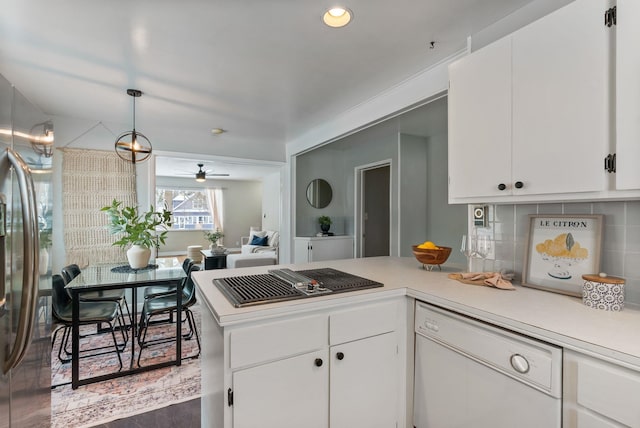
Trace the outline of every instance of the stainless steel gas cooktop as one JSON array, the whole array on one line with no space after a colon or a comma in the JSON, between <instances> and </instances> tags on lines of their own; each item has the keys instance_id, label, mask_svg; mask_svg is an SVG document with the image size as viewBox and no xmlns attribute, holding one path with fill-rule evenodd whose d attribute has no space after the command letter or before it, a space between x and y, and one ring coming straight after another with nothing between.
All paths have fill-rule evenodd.
<instances>
[{"instance_id":1,"label":"stainless steel gas cooktop","mask_svg":"<svg viewBox=\"0 0 640 428\"><path fill-rule=\"evenodd\" d=\"M214 279L213 282L235 307L242 307L288 300L312 297L335 293L340 293L384 286L381 283L330 268L323 268L310 270L294 271L287 269L270 270L268 274L261 274Z\"/></svg>"}]
</instances>

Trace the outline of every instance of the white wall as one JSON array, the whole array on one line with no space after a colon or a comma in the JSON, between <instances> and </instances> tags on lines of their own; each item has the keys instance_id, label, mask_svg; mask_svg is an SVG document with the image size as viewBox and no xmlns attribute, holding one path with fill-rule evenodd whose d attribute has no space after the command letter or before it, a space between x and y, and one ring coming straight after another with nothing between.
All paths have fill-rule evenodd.
<instances>
[{"instance_id":1,"label":"white wall","mask_svg":"<svg viewBox=\"0 0 640 428\"><path fill-rule=\"evenodd\" d=\"M264 177L262 183L262 230L271 230L280 231L281 211L280 212L281 205L282 191L281 174L278 172Z\"/></svg>"}]
</instances>

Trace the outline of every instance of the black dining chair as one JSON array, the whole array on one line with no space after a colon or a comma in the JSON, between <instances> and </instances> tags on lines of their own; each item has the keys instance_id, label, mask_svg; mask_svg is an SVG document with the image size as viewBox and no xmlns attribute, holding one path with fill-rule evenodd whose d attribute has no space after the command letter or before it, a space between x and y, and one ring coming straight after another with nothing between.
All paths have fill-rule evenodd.
<instances>
[{"instance_id":1,"label":"black dining chair","mask_svg":"<svg viewBox=\"0 0 640 428\"><path fill-rule=\"evenodd\" d=\"M144 300L151 298L162 296L162 295L175 293L176 287L175 285L156 285L154 286L149 286L145 288L144 295ZM194 265L193 259L186 257L182 264L182 268L187 275L187 277L190 273L191 269Z\"/></svg>"},{"instance_id":2,"label":"black dining chair","mask_svg":"<svg viewBox=\"0 0 640 428\"><path fill-rule=\"evenodd\" d=\"M122 311L122 307L126 308L127 317L132 325L133 321L126 298L126 294L124 289L111 290L102 290L83 292L79 297L81 301L107 301L116 302L120 307L121 312L124 318L124 311ZM61 272L65 285L70 282L81 273L81 270L77 264L71 264L62 268Z\"/></svg>"},{"instance_id":3,"label":"black dining chair","mask_svg":"<svg viewBox=\"0 0 640 428\"><path fill-rule=\"evenodd\" d=\"M140 362L142 350L151 346L171 342L177 339L173 336L164 336L147 340L147 335L150 325L171 324L171 321L167 319L152 322L150 318L163 314L171 313L177 310L176 301L176 290L172 293L150 298L145 300L142 309L140 319L138 335L138 342L140 346L140 351L138 355L138 366L140 366ZM193 313L190 309L196 302L196 288L192 278L192 273L200 270L200 265L193 265L188 275L183 281L182 297L181 302L182 306L182 310L185 315L185 319L189 327L189 332L183 335L184 339L189 340L195 335L198 348L198 352L195 357L200 355L201 349L199 337Z\"/></svg>"},{"instance_id":4,"label":"black dining chair","mask_svg":"<svg viewBox=\"0 0 640 428\"><path fill-rule=\"evenodd\" d=\"M124 349L128 341L128 334L122 323L120 308L116 302L108 301L80 301L79 306L79 325L87 325L101 323L108 324L113 341L113 351L110 346L103 346L87 349L88 354L79 356L81 358L92 357L116 351L120 365L122 370L122 360L120 354ZM72 301L65 288L64 278L56 273L52 278L52 316L61 326L55 330L52 339L52 345L55 344L58 333L63 331L58 354L59 359L63 364L71 361L72 354L67 348L73 325L72 320ZM118 343L115 332L117 323L119 325L122 338L122 342Z\"/></svg>"},{"instance_id":5,"label":"black dining chair","mask_svg":"<svg viewBox=\"0 0 640 428\"><path fill-rule=\"evenodd\" d=\"M158 297L165 295L170 294L175 296L175 292L177 287L174 285L158 285L154 286L150 286L145 288L144 293L144 300L151 298ZM188 277L194 264L193 259L186 257L182 264L182 268ZM168 322L173 322L173 313L172 311L168 313Z\"/></svg>"}]
</instances>

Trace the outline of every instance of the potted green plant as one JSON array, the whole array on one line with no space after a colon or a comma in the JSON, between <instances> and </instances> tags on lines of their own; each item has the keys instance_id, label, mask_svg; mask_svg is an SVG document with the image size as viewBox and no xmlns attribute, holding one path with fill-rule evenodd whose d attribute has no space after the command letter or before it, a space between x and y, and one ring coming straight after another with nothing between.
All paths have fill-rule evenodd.
<instances>
[{"instance_id":1,"label":"potted green plant","mask_svg":"<svg viewBox=\"0 0 640 428\"><path fill-rule=\"evenodd\" d=\"M123 203L114 199L111 205L103 207L101 211L105 212L109 221L107 228L111 234L123 236L112 244L123 247L131 245L126 254L132 269L144 268L148 265L152 247L156 248L165 243L168 227L172 227L171 212L165 209L157 212L152 205L148 212L139 214L137 207L123 206Z\"/></svg>"},{"instance_id":2,"label":"potted green plant","mask_svg":"<svg viewBox=\"0 0 640 428\"><path fill-rule=\"evenodd\" d=\"M332 223L332 221L330 217L325 215L323 215L318 218L318 222L323 233L328 233L330 226Z\"/></svg>"},{"instance_id":3,"label":"potted green plant","mask_svg":"<svg viewBox=\"0 0 640 428\"><path fill-rule=\"evenodd\" d=\"M204 231L205 237L210 243L210 250L215 253L216 252L223 252L224 248L220 246L218 242L224 235L218 228L214 231Z\"/></svg>"}]
</instances>

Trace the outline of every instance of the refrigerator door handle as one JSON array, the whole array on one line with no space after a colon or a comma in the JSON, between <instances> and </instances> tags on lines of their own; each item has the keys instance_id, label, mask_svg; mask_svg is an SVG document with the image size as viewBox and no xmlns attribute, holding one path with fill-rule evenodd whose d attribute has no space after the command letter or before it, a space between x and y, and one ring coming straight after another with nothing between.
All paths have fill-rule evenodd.
<instances>
[{"instance_id":1,"label":"refrigerator door handle","mask_svg":"<svg viewBox=\"0 0 640 428\"><path fill-rule=\"evenodd\" d=\"M5 248L6 226L6 198L4 194L0 193L0 319L7 312L6 307L6 261Z\"/></svg>"},{"instance_id":2,"label":"refrigerator door handle","mask_svg":"<svg viewBox=\"0 0 640 428\"><path fill-rule=\"evenodd\" d=\"M33 333L38 296L39 262L39 234L37 218L37 206L35 190L29 167L17 152L8 148L0 156L0 179L4 179L9 173L12 166L15 170L22 204L23 238L24 244L23 265L22 298L15 342L10 354L3 363L3 370L5 374L20 363L25 356Z\"/></svg>"}]
</instances>

